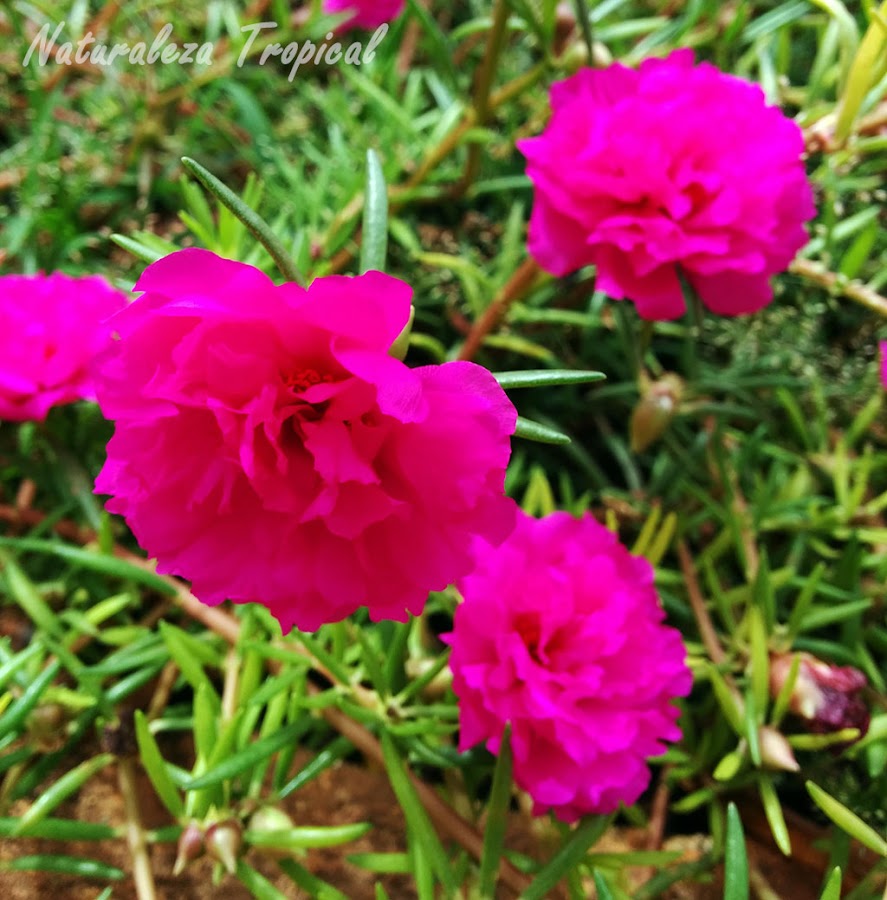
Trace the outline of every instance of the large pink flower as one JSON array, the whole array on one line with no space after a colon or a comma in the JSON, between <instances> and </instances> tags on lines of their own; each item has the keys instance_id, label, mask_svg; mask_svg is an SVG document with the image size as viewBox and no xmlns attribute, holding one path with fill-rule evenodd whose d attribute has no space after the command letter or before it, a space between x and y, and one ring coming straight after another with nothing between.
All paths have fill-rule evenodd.
<instances>
[{"instance_id":1,"label":"large pink flower","mask_svg":"<svg viewBox=\"0 0 887 900\"><path fill-rule=\"evenodd\" d=\"M422 608L429 590L441 589L470 569L469 543L475 534L500 542L514 525L513 503L502 492L516 412L489 371L462 361L412 370L387 352L409 320L411 288L377 271L353 278L337 276L318 279L306 290L294 284L276 285L257 269L195 249L179 251L149 266L135 287L145 293L113 321L122 339L99 361L98 394L103 413L117 425L96 490L113 496L107 508L126 517L142 547L159 561L159 570L191 579L196 596L206 603L259 601L267 605L286 631L294 624L307 630L341 619L366 604L373 618L404 619Z\"/></svg>"},{"instance_id":2,"label":"large pink flower","mask_svg":"<svg viewBox=\"0 0 887 900\"><path fill-rule=\"evenodd\" d=\"M93 356L110 337L110 329L103 323L126 304L127 297L99 276L75 278L58 272L48 276L40 274L32 276L10 275L0 277L0 419L12 421L43 420L51 407L93 397L89 368Z\"/></svg>"},{"instance_id":3,"label":"large pink flower","mask_svg":"<svg viewBox=\"0 0 887 900\"><path fill-rule=\"evenodd\" d=\"M535 185L535 201L529 229L529 251L545 269L560 277L591 263L597 265L597 286L615 299L631 298L645 319L673 319L686 311L678 274L681 270L709 309L724 316L755 312L772 300L769 278L786 267L808 238L803 223L815 214L802 159L804 144L800 128L776 107L767 106L762 89L704 63L694 67L692 51L680 50L663 59L647 59L636 72L617 63L603 70L586 69L551 88L552 118L542 135L517 143L528 160L527 172Z\"/></svg>"},{"instance_id":4,"label":"large pink flower","mask_svg":"<svg viewBox=\"0 0 887 900\"><path fill-rule=\"evenodd\" d=\"M537 815L550 810L569 823L585 813L607 813L622 803L632 804L647 786L650 775L645 759L665 752L664 742L681 738L673 699L688 694L692 681L679 632L662 624L664 614L659 604L649 563L628 553L613 534L589 516L578 520L565 513L556 513L538 521L522 514L507 542L480 555L478 568L459 584L465 600L456 609L453 632L445 638L452 646L450 665L460 710L460 750L483 741L490 752L498 753L504 726L511 723L515 782L533 798Z\"/></svg>"},{"instance_id":5,"label":"large pink flower","mask_svg":"<svg viewBox=\"0 0 887 900\"><path fill-rule=\"evenodd\" d=\"M344 22L343 27L350 28L374 29L400 16L405 6L405 0L323 0L323 11L328 14L351 13L351 17Z\"/></svg>"}]
</instances>

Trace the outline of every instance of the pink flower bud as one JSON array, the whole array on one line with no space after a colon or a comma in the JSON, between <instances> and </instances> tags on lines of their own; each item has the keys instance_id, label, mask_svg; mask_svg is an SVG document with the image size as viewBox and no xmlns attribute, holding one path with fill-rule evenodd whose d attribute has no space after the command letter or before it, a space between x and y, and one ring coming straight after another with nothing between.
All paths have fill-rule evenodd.
<instances>
[{"instance_id":1,"label":"pink flower bud","mask_svg":"<svg viewBox=\"0 0 887 900\"><path fill-rule=\"evenodd\" d=\"M759 740L762 762L769 769L798 772L800 768L793 751L785 737L777 730L769 726L762 726L759 730Z\"/></svg>"},{"instance_id":2,"label":"pink flower bud","mask_svg":"<svg viewBox=\"0 0 887 900\"><path fill-rule=\"evenodd\" d=\"M242 830L240 824L232 819L210 825L206 833L206 848L209 855L222 864L229 874L236 872L238 858L242 848Z\"/></svg>"},{"instance_id":3,"label":"pink flower bud","mask_svg":"<svg viewBox=\"0 0 887 900\"><path fill-rule=\"evenodd\" d=\"M818 659L808 653L799 653L800 661L797 676L789 702L790 711L808 721L810 731L817 733L828 733L847 728L858 728L861 737L867 732L870 717L868 709L858 694L867 683L865 675L856 668L847 666L836 666ZM777 696L788 678L791 669L794 654L775 654L770 661L770 689L773 696Z\"/></svg>"},{"instance_id":4,"label":"pink flower bud","mask_svg":"<svg viewBox=\"0 0 887 900\"><path fill-rule=\"evenodd\" d=\"M640 400L633 411L630 426L630 439L632 452L641 452L658 440L668 427L677 412L683 393L683 381L676 375L668 374L657 381L648 383Z\"/></svg>"},{"instance_id":5,"label":"pink flower bud","mask_svg":"<svg viewBox=\"0 0 887 900\"><path fill-rule=\"evenodd\" d=\"M204 841L204 836L201 828L197 823L191 822L183 829L178 842L177 855L172 873L177 876L183 872L189 863L200 857L205 852Z\"/></svg>"}]
</instances>

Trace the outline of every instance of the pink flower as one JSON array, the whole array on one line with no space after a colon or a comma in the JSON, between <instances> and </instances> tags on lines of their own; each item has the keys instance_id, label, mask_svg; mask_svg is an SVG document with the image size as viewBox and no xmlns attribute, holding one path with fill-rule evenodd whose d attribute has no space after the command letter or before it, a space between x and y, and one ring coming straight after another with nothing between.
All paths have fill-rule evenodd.
<instances>
[{"instance_id":1,"label":"pink flower","mask_svg":"<svg viewBox=\"0 0 887 900\"><path fill-rule=\"evenodd\" d=\"M887 342L883 341L879 342L880 360L880 369L882 384L887 388Z\"/></svg>"},{"instance_id":2,"label":"pink flower","mask_svg":"<svg viewBox=\"0 0 887 900\"><path fill-rule=\"evenodd\" d=\"M517 413L488 371L464 362L411 369L387 353L409 319L411 288L376 271L354 278L336 276L318 279L306 290L294 284L276 285L257 269L195 249L176 252L148 267L135 287L145 293L113 321L122 339L99 361L98 394L103 413L117 425L95 490L112 496L107 509L124 515L143 548L159 560L159 570L191 579L195 595L206 603L259 601L267 606L285 628L313 629L345 617L366 604L373 618L404 619L422 608L429 590L438 590L470 570L469 544L476 534L499 543L514 525L513 503L503 495L503 482Z\"/></svg>"},{"instance_id":3,"label":"pink flower","mask_svg":"<svg viewBox=\"0 0 887 900\"><path fill-rule=\"evenodd\" d=\"M634 802L648 785L650 774L645 759L665 752L665 742L681 738L673 699L689 693L692 681L679 631L661 624L664 617L653 583L653 570L647 561L631 555L611 532L588 515L578 521L566 513L556 513L538 521L523 514L507 542L480 555L478 568L459 584L465 600L456 610L453 630L445 639L453 646L450 664L460 709L460 750L482 741L491 752L498 753L504 726L511 722L515 782L533 797L536 815L551 810L568 823L587 813L605 813Z\"/></svg>"},{"instance_id":4,"label":"pink flower","mask_svg":"<svg viewBox=\"0 0 887 900\"><path fill-rule=\"evenodd\" d=\"M9 275L0 277L0 420L16 421L43 420L52 407L94 397L89 368L93 356L110 337L110 329L102 323L126 304L128 298L99 276L75 278L57 272L50 275Z\"/></svg>"},{"instance_id":5,"label":"pink flower","mask_svg":"<svg viewBox=\"0 0 887 900\"><path fill-rule=\"evenodd\" d=\"M709 309L724 316L755 312L771 300L770 276L784 269L808 239L803 223L815 214L802 159L804 144L800 128L777 108L766 105L762 89L704 63L694 67L692 51L680 50L663 59L646 59L637 71L616 64L602 70L585 69L551 88L552 117L543 135L517 143L528 161L527 173L535 185L535 201L529 228L529 250L542 267L560 277L592 263L597 266L597 286L615 299L631 298L644 319L674 319L686 311L678 274L680 269Z\"/></svg>"},{"instance_id":6,"label":"pink flower","mask_svg":"<svg viewBox=\"0 0 887 900\"><path fill-rule=\"evenodd\" d=\"M401 15L405 6L405 0L323 0L323 12L327 14L351 13L350 17L343 24L343 28L375 29Z\"/></svg>"}]
</instances>

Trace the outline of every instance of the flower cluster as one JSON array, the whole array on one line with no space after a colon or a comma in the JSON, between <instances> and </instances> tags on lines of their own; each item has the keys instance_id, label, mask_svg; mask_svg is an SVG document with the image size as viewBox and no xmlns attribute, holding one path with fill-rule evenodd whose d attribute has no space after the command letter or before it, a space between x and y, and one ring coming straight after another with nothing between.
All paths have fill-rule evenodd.
<instances>
[{"instance_id":1,"label":"flower cluster","mask_svg":"<svg viewBox=\"0 0 887 900\"><path fill-rule=\"evenodd\" d=\"M350 13L350 17L342 24L344 28L374 29L396 18L402 14L405 6L405 0L323 0L323 11L328 14Z\"/></svg>"},{"instance_id":2,"label":"flower cluster","mask_svg":"<svg viewBox=\"0 0 887 900\"><path fill-rule=\"evenodd\" d=\"M766 102L762 89L705 63L694 67L692 51L680 50L663 59L648 59L635 71L616 63L605 70L584 70L551 88L552 117L543 135L517 143L528 160L527 172L536 187L529 239L531 253L544 268L560 277L592 263L597 266L597 286L615 299L631 298L644 319L673 319L686 311L680 277L684 276L709 310L726 315L751 313L766 305L772 296L769 278L784 269L808 239L803 223L814 215L812 195L802 160L804 145L800 127Z\"/></svg>"},{"instance_id":3,"label":"flower cluster","mask_svg":"<svg viewBox=\"0 0 887 900\"><path fill-rule=\"evenodd\" d=\"M476 535L498 544L513 528L514 508L502 489L517 413L489 371L465 361L411 369L388 353L410 318L411 288L394 278L374 271L358 277L334 276L315 280L307 290L290 283L277 286L258 269L199 250L181 250L149 266L134 289L145 292L113 321L121 339L99 360L96 391L104 415L117 424L96 489L112 496L107 509L124 516L144 549L159 560L159 570L191 579L195 595L206 603L259 601L267 605L283 626L312 630L367 606L373 619L401 619L420 611L430 590L439 590L468 572L473 561L468 546Z\"/></svg>"},{"instance_id":4,"label":"flower cluster","mask_svg":"<svg viewBox=\"0 0 887 900\"><path fill-rule=\"evenodd\" d=\"M76 278L58 272L50 275L9 275L0 277L0 420L16 421L43 420L52 407L94 397L89 368L93 357L109 339L111 332L105 321L126 304L127 298L99 276Z\"/></svg>"},{"instance_id":5,"label":"flower cluster","mask_svg":"<svg viewBox=\"0 0 887 900\"><path fill-rule=\"evenodd\" d=\"M646 758L664 753L666 742L680 739L674 698L688 695L692 681L679 632L662 624L664 616L653 583L653 569L645 560L631 555L611 532L588 515L579 521L565 513L555 513L540 521L522 514L511 537L497 549L485 548L474 572L459 583L464 599L455 612L453 632L444 638L452 645L450 664L460 707L460 750L481 742L497 754L505 725L511 723L515 782L532 796L537 814L550 810L569 823L585 813L605 813L636 800L650 781Z\"/></svg>"}]
</instances>

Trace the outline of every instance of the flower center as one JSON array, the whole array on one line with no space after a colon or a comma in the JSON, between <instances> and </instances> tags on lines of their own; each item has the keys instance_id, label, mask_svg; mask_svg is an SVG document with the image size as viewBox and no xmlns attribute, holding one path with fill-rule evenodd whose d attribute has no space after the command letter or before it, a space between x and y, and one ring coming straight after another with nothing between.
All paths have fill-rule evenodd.
<instances>
[{"instance_id":1,"label":"flower center","mask_svg":"<svg viewBox=\"0 0 887 900\"><path fill-rule=\"evenodd\" d=\"M330 383L334 380L330 374L320 374L315 368L304 368L283 375L283 381L287 388L296 393L301 392L312 386L321 383Z\"/></svg>"},{"instance_id":2,"label":"flower center","mask_svg":"<svg viewBox=\"0 0 887 900\"><path fill-rule=\"evenodd\" d=\"M514 622L514 627L524 643L530 655L537 663L541 663L539 656L539 642L541 638L541 627L538 615L526 612L517 615Z\"/></svg>"}]
</instances>

